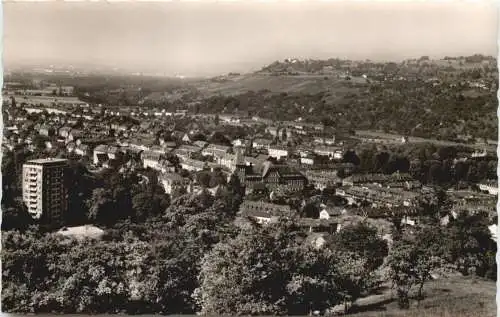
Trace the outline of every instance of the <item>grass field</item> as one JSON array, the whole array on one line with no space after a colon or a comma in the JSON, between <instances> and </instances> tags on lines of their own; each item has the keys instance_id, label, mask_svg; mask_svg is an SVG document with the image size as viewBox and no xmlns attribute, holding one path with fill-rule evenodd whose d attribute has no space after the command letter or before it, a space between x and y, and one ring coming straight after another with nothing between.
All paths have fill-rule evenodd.
<instances>
[{"instance_id":1,"label":"grass field","mask_svg":"<svg viewBox=\"0 0 500 317\"><path fill-rule=\"evenodd\" d=\"M61 104L86 104L77 97L53 96L33 96L13 95L13 96L18 104L25 103L29 105L38 105L42 104L46 106L51 106L55 103L56 105Z\"/></svg>"},{"instance_id":2,"label":"grass field","mask_svg":"<svg viewBox=\"0 0 500 317\"><path fill-rule=\"evenodd\" d=\"M356 302L357 306L352 309L353 313L348 316L363 317L477 317L491 317L496 316L496 283L492 281L488 281L466 277L453 277L451 278L441 279L428 282L424 287L425 297L418 306L417 300L413 299L409 310L400 310L398 307L395 294L392 297L389 289L384 289L378 294L361 299Z\"/></svg>"},{"instance_id":3,"label":"grass field","mask_svg":"<svg viewBox=\"0 0 500 317\"><path fill-rule=\"evenodd\" d=\"M301 92L313 94L334 89L342 88L348 81L340 79L335 76L313 75L283 76L273 76L261 74L250 74L230 78L224 82L203 81L191 83L194 86L204 95L208 96L220 94L225 95L235 95L251 91L258 91L266 89L272 92ZM356 78L350 81L353 83L365 80Z\"/></svg>"}]
</instances>

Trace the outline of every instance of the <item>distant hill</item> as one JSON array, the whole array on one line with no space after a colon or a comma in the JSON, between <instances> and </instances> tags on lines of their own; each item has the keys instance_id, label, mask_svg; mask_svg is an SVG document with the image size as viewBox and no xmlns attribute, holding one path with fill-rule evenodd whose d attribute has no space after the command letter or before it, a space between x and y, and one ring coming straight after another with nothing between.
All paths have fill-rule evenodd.
<instances>
[{"instance_id":1,"label":"distant hill","mask_svg":"<svg viewBox=\"0 0 500 317\"><path fill-rule=\"evenodd\" d=\"M377 72L381 72L385 74L391 74L412 71L416 71L430 67L433 68L454 68L458 70L470 68L495 67L496 63L496 58L491 56L486 56L479 54L470 56L450 57L447 56L442 59L431 59L427 56L423 56L417 59L408 59L398 63L394 62L371 61L367 60L363 61L343 60L336 58L321 60L308 59L302 60L294 58L288 58L282 61L276 61L266 66L262 67L257 73L264 74L287 75L322 74L334 74L343 75L352 73L359 76L363 74L368 74L372 75Z\"/></svg>"},{"instance_id":2,"label":"distant hill","mask_svg":"<svg viewBox=\"0 0 500 317\"><path fill-rule=\"evenodd\" d=\"M276 61L263 67L258 71L248 74L233 73L208 79L190 81L191 86L196 88L203 96L223 95L232 96L252 91L256 92L264 90L275 93L308 93L313 94L321 92L334 91L339 88L359 84L366 84L372 82L382 82L388 80L433 80L437 75L440 79L447 78L456 80L460 73L467 71L471 72L470 77L475 77L474 72L478 72L478 77L485 74L496 76L496 59L490 56L475 55L466 57L446 57L442 59L431 59L426 56L415 59L409 59L398 63L392 62L357 61L345 60L334 58L323 60L288 58L282 61Z\"/></svg>"}]
</instances>

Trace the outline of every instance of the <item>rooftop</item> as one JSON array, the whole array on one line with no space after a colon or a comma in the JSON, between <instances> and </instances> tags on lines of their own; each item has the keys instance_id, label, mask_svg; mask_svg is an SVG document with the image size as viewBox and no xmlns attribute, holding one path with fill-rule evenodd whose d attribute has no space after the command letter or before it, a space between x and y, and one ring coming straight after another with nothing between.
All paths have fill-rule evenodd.
<instances>
[{"instance_id":1,"label":"rooftop","mask_svg":"<svg viewBox=\"0 0 500 317\"><path fill-rule=\"evenodd\" d=\"M48 165L56 165L60 164L67 163L67 159L55 158L45 158L43 159L37 159L28 161L27 164Z\"/></svg>"}]
</instances>

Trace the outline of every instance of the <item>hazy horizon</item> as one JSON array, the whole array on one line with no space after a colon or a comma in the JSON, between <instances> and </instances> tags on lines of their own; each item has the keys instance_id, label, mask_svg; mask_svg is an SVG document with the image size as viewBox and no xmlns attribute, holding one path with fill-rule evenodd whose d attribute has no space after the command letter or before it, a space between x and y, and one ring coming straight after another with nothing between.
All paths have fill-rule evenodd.
<instances>
[{"instance_id":1,"label":"hazy horizon","mask_svg":"<svg viewBox=\"0 0 500 317\"><path fill-rule=\"evenodd\" d=\"M181 74L190 76L209 75L232 71L243 72L259 68L276 60L282 60L287 57L308 58L338 58L384 60L399 60L427 55L434 57L470 55L477 53L497 56L497 9L493 3L424 3L420 2L386 3L351 2L315 3L311 2L293 3L194 3L178 2L164 3L18 2L4 2L4 48L3 59L5 68L35 64L71 64L78 67L90 64L121 68L128 71L165 73L169 75Z\"/></svg>"}]
</instances>

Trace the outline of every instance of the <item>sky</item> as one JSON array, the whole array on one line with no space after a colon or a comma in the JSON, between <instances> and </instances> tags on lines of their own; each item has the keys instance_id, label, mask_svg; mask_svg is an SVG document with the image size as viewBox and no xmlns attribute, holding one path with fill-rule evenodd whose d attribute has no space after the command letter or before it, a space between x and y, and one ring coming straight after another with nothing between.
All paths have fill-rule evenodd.
<instances>
[{"instance_id":1,"label":"sky","mask_svg":"<svg viewBox=\"0 0 500 317\"><path fill-rule=\"evenodd\" d=\"M103 65L145 72L163 72L168 74L199 75L214 74L232 71L249 71L288 57L309 58L336 58L387 60L398 60L426 55L437 57L482 54L497 55L497 9L492 4L444 2L439 3L407 2L365 2L355 1L326 3L303 1L299 2L266 2L262 3L224 2L211 3L187 2L154 3L64 2L3 2L4 44L3 60L6 67L22 65L41 64Z\"/></svg>"}]
</instances>

